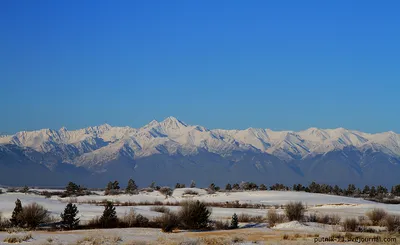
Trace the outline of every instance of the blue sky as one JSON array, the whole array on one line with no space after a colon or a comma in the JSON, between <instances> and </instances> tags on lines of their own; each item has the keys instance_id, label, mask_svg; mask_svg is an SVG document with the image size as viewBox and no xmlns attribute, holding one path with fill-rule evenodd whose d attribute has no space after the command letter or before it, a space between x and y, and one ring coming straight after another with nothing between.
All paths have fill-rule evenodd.
<instances>
[{"instance_id":1,"label":"blue sky","mask_svg":"<svg viewBox=\"0 0 400 245\"><path fill-rule=\"evenodd\" d=\"M154 119L160 120L172 115L190 124L198 124L211 128L242 128L255 127L298 130L313 127L327 128L342 127L370 132L393 131L400 132L400 27L400 1L174 1L22 1L6 0L0 2L0 112L0 132L11 133L22 130L65 127L73 129L105 123L113 125L139 127Z\"/></svg>"}]
</instances>

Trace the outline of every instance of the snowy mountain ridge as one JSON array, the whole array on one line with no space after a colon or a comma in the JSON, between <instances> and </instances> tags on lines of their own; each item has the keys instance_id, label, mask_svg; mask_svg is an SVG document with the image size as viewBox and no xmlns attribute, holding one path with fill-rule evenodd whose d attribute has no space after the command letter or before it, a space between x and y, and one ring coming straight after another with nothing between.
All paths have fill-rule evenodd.
<instances>
[{"instance_id":1,"label":"snowy mountain ridge","mask_svg":"<svg viewBox=\"0 0 400 245\"><path fill-rule=\"evenodd\" d=\"M70 131L64 127L58 130L46 129L31 131L24 131L11 135L0 137L0 144L12 144L20 147L31 148L42 153L65 151L63 161L72 162L78 165L96 165L117 156L122 152L127 157L135 159L156 154L170 154L193 155L202 150L221 155L227 155L237 151L250 151L267 153L275 156L285 161L304 158L311 155L323 154L350 146L362 150L380 151L395 157L400 157L400 135L390 131L382 133L372 134L342 128L332 129L325 129L311 128L301 131L274 131L269 129L251 128L240 130L208 129L204 127L195 125L189 125L173 117L169 117L160 122L154 120L141 128L121 127L113 127L107 124Z\"/></svg>"}]
</instances>

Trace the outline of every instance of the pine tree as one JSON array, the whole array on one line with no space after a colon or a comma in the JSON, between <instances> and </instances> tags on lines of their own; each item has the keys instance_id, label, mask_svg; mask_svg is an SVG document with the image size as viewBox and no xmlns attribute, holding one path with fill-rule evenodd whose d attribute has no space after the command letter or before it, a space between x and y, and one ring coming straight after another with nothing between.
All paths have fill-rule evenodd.
<instances>
[{"instance_id":1,"label":"pine tree","mask_svg":"<svg viewBox=\"0 0 400 245\"><path fill-rule=\"evenodd\" d=\"M133 179L129 179L128 184L126 188L126 193L129 194L133 194L137 189L138 188L134 180Z\"/></svg>"},{"instance_id":2,"label":"pine tree","mask_svg":"<svg viewBox=\"0 0 400 245\"><path fill-rule=\"evenodd\" d=\"M27 194L29 190L29 187L25 185L21 190L21 192Z\"/></svg>"},{"instance_id":3,"label":"pine tree","mask_svg":"<svg viewBox=\"0 0 400 245\"><path fill-rule=\"evenodd\" d=\"M237 183L236 183L231 187L235 190L239 190L240 188L239 184Z\"/></svg>"},{"instance_id":4,"label":"pine tree","mask_svg":"<svg viewBox=\"0 0 400 245\"><path fill-rule=\"evenodd\" d=\"M196 186L196 184L194 180L192 180L190 186L190 188L195 188Z\"/></svg>"},{"instance_id":5,"label":"pine tree","mask_svg":"<svg viewBox=\"0 0 400 245\"><path fill-rule=\"evenodd\" d=\"M118 220L116 213L115 208L112 202L108 201L106 205L102 215L100 218L100 223L102 224L103 228L110 228L116 225Z\"/></svg>"},{"instance_id":6,"label":"pine tree","mask_svg":"<svg viewBox=\"0 0 400 245\"><path fill-rule=\"evenodd\" d=\"M339 186L337 185L335 185L333 189L333 193L336 195L339 195L341 192L341 190Z\"/></svg>"},{"instance_id":7,"label":"pine tree","mask_svg":"<svg viewBox=\"0 0 400 245\"><path fill-rule=\"evenodd\" d=\"M112 189L115 190L119 190L120 189L119 182L118 181L114 181L112 184Z\"/></svg>"},{"instance_id":8,"label":"pine tree","mask_svg":"<svg viewBox=\"0 0 400 245\"><path fill-rule=\"evenodd\" d=\"M267 189L266 185L262 184L261 184L259 188L259 190L267 190Z\"/></svg>"},{"instance_id":9,"label":"pine tree","mask_svg":"<svg viewBox=\"0 0 400 245\"><path fill-rule=\"evenodd\" d=\"M369 194L370 192L370 187L367 185L365 185L365 186L362 193L365 194Z\"/></svg>"},{"instance_id":10,"label":"pine tree","mask_svg":"<svg viewBox=\"0 0 400 245\"><path fill-rule=\"evenodd\" d=\"M79 218L76 218L76 217L79 212L76 205L71 203L68 203L64 210L64 213L61 214L62 223L68 227L66 228L72 229L78 226L79 222L80 222Z\"/></svg>"},{"instance_id":11,"label":"pine tree","mask_svg":"<svg viewBox=\"0 0 400 245\"><path fill-rule=\"evenodd\" d=\"M231 191L232 189L232 188L231 184L228 183L225 188L226 191Z\"/></svg>"},{"instance_id":12,"label":"pine tree","mask_svg":"<svg viewBox=\"0 0 400 245\"><path fill-rule=\"evenodd\" d=\"M18 198L15 203L15 207L13 211L12 216L10 220L11 224L14 226L18 226L22 225L22 220L20 218L20 214L21 214L23 210L21 202Z\"/></svg>"},{"instance_id":13,"label":"pine tree","mask_svg":"<svg viewBox=\"0 0 400 245\"><path fill-rule=\"evenodd\" d=\"M233 229L237 229L238 227L238 215L237 217L236 213L234 213L231 220L230 228Z\"/></svg>"},{"instance_id":14,"label":"pine tree","mask_svg":"<svg viewBox=\"0 0 400 245\"><path fill-rule=\"evenodd\" d=\"M377 194L375 186L372 186L370 190L369 196L371 197L375 197Z\"/></svg>"},{"instance_id":15,"label":"pine tree","mask_svg":"<svg viewBox=\"0 0 400 245\"><path fill-rule=\"evenodd\" d=\"M67 196L75 195L79 194L82 190L82 188L78 185L73 182L69 182L66 188L66 191L65 192Z\"/></svg>"}]
</instances>

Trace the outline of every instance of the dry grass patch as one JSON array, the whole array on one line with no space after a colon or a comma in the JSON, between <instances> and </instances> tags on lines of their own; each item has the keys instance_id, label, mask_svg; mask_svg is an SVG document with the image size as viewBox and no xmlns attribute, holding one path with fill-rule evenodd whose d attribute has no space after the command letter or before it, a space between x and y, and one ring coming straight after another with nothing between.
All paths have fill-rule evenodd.
<instances>
[{"instance_id":1,"label":"dry grass patch","mask_svg":"<svg viewBox=\"0 0 400 245\"><path fill-rule=\"evenodd\" d=\"M242 213L238 215L238 221L240 222L247 223L252 222L256 223L260 223L264 222L264 218L261 216L255 216L243 213Z\"/></svg>"},{"instance_id":2,"label":"dry grass patch","mask_svg":"<svg viewBox=\"0 0 400 245\"><path fill-rule=\"evenodd\" d=\"M84 239L79 240L74 244L76 245L115 245L119 244L122 240L123 239L119 236L102 236L98 234L99 235L93 235L82 238Z\"/></svg>"},{"instance_id":3,"label":"dry grass patch","mask_svg":"<svg viewBox=\"0 0 400 245\"><path fill-rule=\"evenodd\" d=\"M31 233L27 233L29 234L19 235L11 235L7 237L3 240L3 242L8 243L20 243L28 241L33 238Z\"/></svg>"}]
</instances>

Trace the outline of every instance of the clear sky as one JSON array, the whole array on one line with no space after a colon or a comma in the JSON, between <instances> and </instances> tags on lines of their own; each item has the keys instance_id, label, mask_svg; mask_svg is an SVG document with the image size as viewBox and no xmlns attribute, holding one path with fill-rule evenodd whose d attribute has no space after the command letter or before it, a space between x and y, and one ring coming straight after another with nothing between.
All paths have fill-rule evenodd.
<instances>
[{"instance_id":1,"label":"clear sky","mask_svg":"<svg viewBox=\"0 0 400 245\"><path fill-rule=\"evenodd\" d=\"M320 1L233 1L171 1L136 0L130 1L88 1L2 0L0 7L0 132L11 133L22 130L65 127L72 129L108 123L112 125L140 127L153 119L160 120L168 116L174 116L190 124L198 124L210 128L242 128L255 127L297 130L313 127L327 128L342 127L370 132L393 131L400 132L400 1Z\"/></svg>"}]
</instances>

